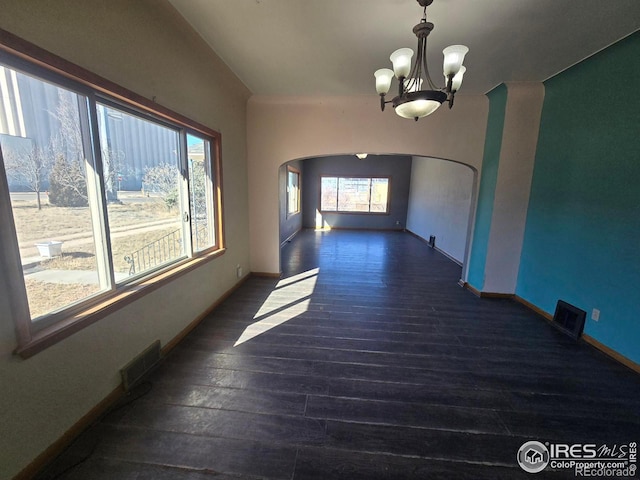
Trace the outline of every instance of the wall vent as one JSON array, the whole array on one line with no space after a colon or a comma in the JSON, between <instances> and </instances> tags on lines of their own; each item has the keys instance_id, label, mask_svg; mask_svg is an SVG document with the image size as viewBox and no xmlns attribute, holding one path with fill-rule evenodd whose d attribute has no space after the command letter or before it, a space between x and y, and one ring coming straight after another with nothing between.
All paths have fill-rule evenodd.
<instances>
[{"instance_id":1,"label":"wall vent","mask_svg":"<svg viewBox=\"0 0 640 480\"><path fill-rule=\"evenodd\" d=\"M157 340L137 356L123 368L121 370L122 381L124 390L127 392L134 386L159 362L161 354L160 347L160 340Z\"/></svg>"},{"instance_id":2,"label":"wall vent","mask_svg":"<svg viewBox=\"0 0 640 480\"><path fill-rule=\"evenodd\" d=\"M578 339L582 334L586 317L586 312L561 300L558 300L552 323L565 333L575 339Z\"/></svg>"}]
</instances>

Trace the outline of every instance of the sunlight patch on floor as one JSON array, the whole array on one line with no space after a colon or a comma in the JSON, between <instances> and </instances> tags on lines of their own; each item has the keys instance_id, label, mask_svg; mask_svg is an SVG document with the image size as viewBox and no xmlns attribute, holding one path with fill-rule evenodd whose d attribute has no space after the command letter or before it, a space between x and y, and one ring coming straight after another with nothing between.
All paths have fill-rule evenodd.
<instances>
[{"instance_id":1,"label":"sunlight patch on floor","mask_svg":"<svg viewBox=\"0 0 640 480\"><path fill-rule=\"evenodd\" d=\"M319 269L315 268L304 272L297 275L280 280L274 289L254 316L255 321L245 329L235 343L234 347L242 344L290 320L307 311L316 285ZM296 295L291 296L294 290Z\"/></svg>"},{"instance_id":2,"label":"sunlight patch on floor","mask_svg":"<svg viewBox=\"0 0 640 480\"><path fill-rule=\"evenodd\" d=\"M307 281L308 280L312 280L312 283L306 283L304 287L311 287L309 294L313 292L319 272L319 268L315 268L290 277L285 278L280 280L276 286L275 290L294 284Z\"/></svg>"}]
</instances>

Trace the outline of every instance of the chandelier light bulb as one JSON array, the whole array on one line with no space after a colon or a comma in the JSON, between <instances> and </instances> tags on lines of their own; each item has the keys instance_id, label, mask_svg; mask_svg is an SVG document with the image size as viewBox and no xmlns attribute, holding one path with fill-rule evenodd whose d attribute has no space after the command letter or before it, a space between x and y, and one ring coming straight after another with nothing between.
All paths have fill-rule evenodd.
<instances>
[{"instance_id":1,"label":"chandelier light bulb","mask_svg":"<svg viewBox=\"0 0 640 480\"><path fill-rule=\"evenodd\" d=\"M388 93L394 75L393 71L387 68L377 70L374 74L376 81L376 89L378 94L384 94Z\"/></svg>"},{"instance_id":2,"label":"chandelier light bulb","mask_svg":"<svg viewBox=\"0 0 640 480\"><path fill-rule=\"evenodd\" d=\"M447 78L450 75L456 75L459 71L462 65L464 58L466 54L469 50L467 46L461 45L454 45L447 47L443 50L444 58L444 74Z\"/></svg>"},{"instance_id":3,"label":"chandelier light bulb","mask_svg":"<svg viewBox=\"0 0 640 480\"><path fill-rule=\"evenodd\" d=\"M395 51L390 55L390 59L393 65L393 70L397 79L405 77L409 75L411 68L411 59L414 53L412 49L408 48L402 48Z\"/></svg>"},{"instance_id":4,"label":"chandelier light bulb","mask_svg":"<svg viewBox=\"0 0 640 480\"><path fill-rule=\"evenodd\" d=\"M395 110L397 115L409 119L415 119L424 117L429 115L439 108L441 104L440 102L432 100L415 100L397 106Z\"/></svg>"},{"instance_id":5,"label":"chandelier light bulb","mask_svg":"<svg viewBox=\"0 0 640 480\"><path fill-rule=\"evenodd\" d=\"M422 87L423 79L419 78L417 79L405 79L404 82L404 88L406 92L414 92L419 91Z\"/></svg>"},{"instance_id":6,"label":"chandelier light bulb","mask_svg":"<svg viewBox=\"0 0 640 480\"><path fill-rule=\"evenodd\" d=\"M461 66L459 70L455 75L453 78L452 83L451 90L455 92L459 90L462 83L463 78L464 74L466 71L466 67L462 66Z\"/></svg>"}]
</instances>

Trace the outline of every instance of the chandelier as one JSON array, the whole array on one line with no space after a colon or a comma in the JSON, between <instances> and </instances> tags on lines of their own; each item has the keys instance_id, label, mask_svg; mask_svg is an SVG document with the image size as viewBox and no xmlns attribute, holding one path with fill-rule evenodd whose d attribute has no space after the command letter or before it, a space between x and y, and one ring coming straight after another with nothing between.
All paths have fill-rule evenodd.
<instances>
[{"instance_id":1,"label":"chandelier","mask_svg":"<svg viewBox=\"0 0 640 480\"><path fill-rule=\"evenodd\" d=\"M444 59L443 71L446 85L442 88L437 87L430 77L427 65L427 38L434 27L433 23L427 22L426 9L434 0L416 0L424 8L423 19L412 29L418 40L417 56L412 67L411 60L414 53L410 48L402 48L395 51L391 54L390 59L393 65L393 70L386 68L377 70L374 74L376 81L376 89L380 97L381 110L384 111L386 103L391 103L397 114L402 117L417 120L432 113L439 108L441 104L447 101L450 109L453 105L455 93L459 90L466 69L462 64L465 56L469 49L463 45L453 45L443 49ZM385 96L389 91L394 74L399 83L398 95L389 101L385 101Z\"/></svg>"}]
</instances>

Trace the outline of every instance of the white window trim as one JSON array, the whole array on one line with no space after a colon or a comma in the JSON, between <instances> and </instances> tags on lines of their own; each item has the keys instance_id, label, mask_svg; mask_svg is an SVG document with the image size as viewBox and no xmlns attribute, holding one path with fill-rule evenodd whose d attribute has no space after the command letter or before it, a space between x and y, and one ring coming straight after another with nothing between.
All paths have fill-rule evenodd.
<instances>
[{"instance_id":1,"label":"white window trim","mask_svg":"<svg viewBox=\"0 0 640 480\"><path fill-rule=\"evenodd\" d=\"M319 190L320 194L319 205L319 210L321 213L334 214L361 215L390 215L391 195L392 177L383 175L376 176L366 175L338 175L322 174L319 181L320 183ZM339 191L339 185L341 177L343 179L366 179L370 180L369 211L345 210L338 210L340 192ZM371 207L371 189L373 185L372 179L385 179L388 181L387 196L387 202L385 207L385 211L381 212L370 211ZM324 210L322 207L322 178L336 178L336 210Z\"/></svg>"},{"instance_id":2,"label":"white window trim","mask_svg":"<svg viewBox=\"0 0 640 480\"><path fill-rule=\"evenodd\" d=\"M286 191L286 202L287 218L301 213L301 172L297 169L287 165ZM291 195L289 183L289 175L294 173L297 177L298 181L296 194L297 198L296 204L298 209L294 211L289 211L290 201L290 195Z\"/></svg>"}]
</instances>

